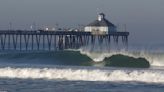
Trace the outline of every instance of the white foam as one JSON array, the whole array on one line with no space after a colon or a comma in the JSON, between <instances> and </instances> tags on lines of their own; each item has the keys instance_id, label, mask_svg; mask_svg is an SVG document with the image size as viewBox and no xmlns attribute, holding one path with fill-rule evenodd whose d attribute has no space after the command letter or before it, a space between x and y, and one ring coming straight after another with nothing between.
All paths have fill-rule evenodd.
<instances>
[{"instance_id":1,"label":"white foam","mask_svg":"<svg viewBox=\"0 0 164 92\"><path fill-rule=\"evenodd\" d=\"M63 69L53 68L16 68L7 67L5 68L0 68L0 78L14 78L29 79L27 78L36 79L41 79L39 78L48 79L52 79L57 80L55 79L73 80L92 81L134 81L145 82L164 83L164 71L156 70L110 70L92 69L73 69L67 68Z\"/></svg>"},{"instance_id":2,"label":"white foam","mask_svg":"<svg viewBox=\"0 0 164 92\"><path fill-rule=\"evenodd\" d=\"M159 52L160 53L156 52L152 53L153 52L147 52L143 50L141 51L128 51L122 50L118 51L102 52L89 52L89 50L87 50L79 49L80 53L83 54L84 54L90 57L93 61L98 62L102 62L105 58L110 57L114 55L118 55L119 54L135 58L144 58L149 61L152 66L164 66L164 53L162 52L163 53Z\"/></svg>"}]
</instances>

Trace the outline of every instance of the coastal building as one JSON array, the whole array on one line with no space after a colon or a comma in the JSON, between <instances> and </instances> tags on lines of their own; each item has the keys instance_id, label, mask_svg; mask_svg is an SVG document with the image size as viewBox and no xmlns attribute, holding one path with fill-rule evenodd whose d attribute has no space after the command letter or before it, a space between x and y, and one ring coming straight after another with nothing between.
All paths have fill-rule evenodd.
<instances>
[{"instance_id":1,"label":"coastal building","mask_svg":"<svg viewBox=\"0 0 164 92\"><path fill-rule=\"evenodd\" d=\"M111 32L116 32L116 26L112 23L108 21L105 17L105 14L104 13L100 13L98 16L97 20L94 21L87 25L84 29L85 32L93 32L91 33L96 35L97 34L98 35L103 34L107 34Z\"/></svg>"}]
</instances>

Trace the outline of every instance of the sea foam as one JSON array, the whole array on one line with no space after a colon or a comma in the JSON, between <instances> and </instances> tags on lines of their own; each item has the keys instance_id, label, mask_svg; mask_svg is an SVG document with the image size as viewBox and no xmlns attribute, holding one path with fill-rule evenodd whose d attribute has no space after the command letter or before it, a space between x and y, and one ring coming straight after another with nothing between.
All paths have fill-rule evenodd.
<instances>
[{"instance_id":1,"label":"sea foam","mask_svg":"<svg viewBox=\"0 0 164 92\"><path fill-rule=\"evenodd\" d=\"M55 68L18 68L7 67L3 68L0 68L0 78L12 78L29 79L43 79L54 80L58 79L67 80L73 80L90 81L135 81L152 83L164 83L164 71L160 70L150 70L152 69L144 70L145 69L140 70L120 69L113 69L109 70L99 69L84 69L76 68L78 69L65 68L61 69Z\"/></svg>"}]
</instances>

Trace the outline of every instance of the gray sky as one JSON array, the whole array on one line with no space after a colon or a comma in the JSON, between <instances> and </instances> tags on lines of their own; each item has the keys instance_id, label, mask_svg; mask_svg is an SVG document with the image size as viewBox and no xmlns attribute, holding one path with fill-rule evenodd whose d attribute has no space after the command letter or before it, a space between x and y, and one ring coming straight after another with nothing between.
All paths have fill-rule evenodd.
<instances>
[{"instance_id":1,"label":"gray sky","mask_svg":"<svg viewBox=\"0 0 164 92\"><path fill-rule=\"evenodd\" d=\"M163 39L164 39L164 5L164 0L1 0L0 3L0 29L7 29L9 26L9 22L12 22L13 26L13 28L17 29L21 28L22 29L27 29L31 27L29 27L34 21L38 26L44 25L52 27L57 23L62 27L75 27L79 24L83 24L85 25L91 22L97 18L97 13L102 12L106 14L107 19L108 19L115 24L127 24L127 30L131 33L130 38L130 42L143 43L164 43Z\"/></svg>"}]
</instances>

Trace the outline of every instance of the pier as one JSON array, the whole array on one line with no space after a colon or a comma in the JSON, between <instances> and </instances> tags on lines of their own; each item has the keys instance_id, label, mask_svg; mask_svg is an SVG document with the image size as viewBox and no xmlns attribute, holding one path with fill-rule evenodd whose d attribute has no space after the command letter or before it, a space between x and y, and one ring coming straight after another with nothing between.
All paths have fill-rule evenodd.
<instances>
[{"instance_id":1,"label":"pier","mask_svg":"<svg viewBox=\"0 0 164 92\"><path fill-rule=\"evenodd\" d=\"M78 31L79 32L73 31L50 31L38 30L34 31L22 30L0 30L0 51L9 50L18 50L23 51L32 50L42 50L55 51L69 49L78 49L84 46L86 46L90 44L94 47L96 40L97 42L97 43L101 45L104 41L109 47L112 39L116 45L120 42L121 42L125 45L123 46L128 46L128 40L129 32L111 32L107 34L93 34L92 32Z\"/></svg>"}]
</instances>

